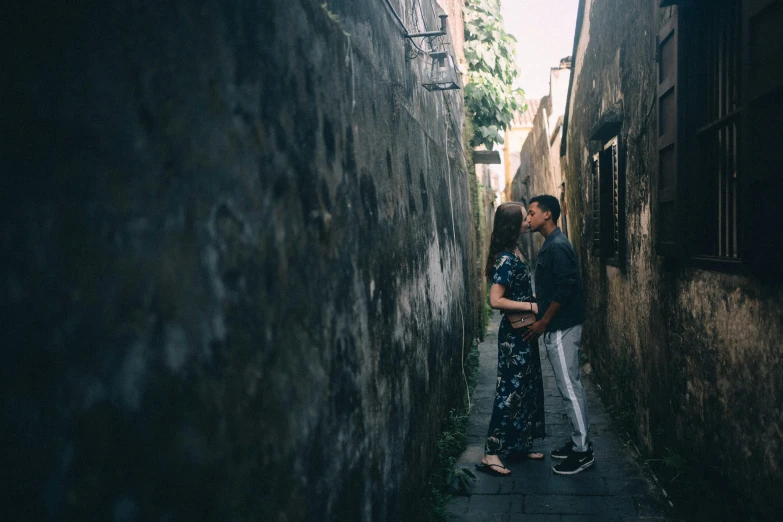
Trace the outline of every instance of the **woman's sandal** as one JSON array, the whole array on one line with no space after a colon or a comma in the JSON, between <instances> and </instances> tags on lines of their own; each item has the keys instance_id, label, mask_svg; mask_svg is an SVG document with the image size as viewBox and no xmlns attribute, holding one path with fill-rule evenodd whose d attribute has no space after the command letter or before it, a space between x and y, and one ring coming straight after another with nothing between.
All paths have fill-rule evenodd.
<instances>
[{"instance_id":1,"label":"woman's sandal","mask_svg":"<svg viewBox=\"0 0 783 522\"><path fill-rule=\"evenodd\" d=\"M502 477L511 475L511 471L509 469L507 474L496 470L495 467L500 468L507 470L507 468L501 464L489 464L479 463L475 465L477 471L485 473L492 476L498 476Z\"/></svg>"}]
</instances>

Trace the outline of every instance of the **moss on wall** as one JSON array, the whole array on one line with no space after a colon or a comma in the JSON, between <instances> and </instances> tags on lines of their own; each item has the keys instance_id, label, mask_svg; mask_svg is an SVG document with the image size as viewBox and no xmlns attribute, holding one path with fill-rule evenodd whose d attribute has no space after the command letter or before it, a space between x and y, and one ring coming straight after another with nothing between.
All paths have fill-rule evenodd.
<instances>
[{"instance_id":1,"label":"moss on wall","mask_svg":"<svg viewBox=\"0 0 783 522\"><path fill-rule=\"evenodd\" d=\"M468 171L462 154L460 94L431 94L419 86L424 63L406 61L401 31L382 2L319 1L222 2L206 1L166 3L93 2L78 9L64 5L44 14L32 5L15 11L10 37L21 44L13 59L14 80L7 88L9 136L2 162L7 178L0 223L6 288L0 301L15 317L2 354L3 424L8 435L5 490L14 500L12 519L105 520L415 520L445 415L464 395L461 362L477 332L476 249Z\"/></svg>"},{"instance_id":2,"label":"moss on wall","mask_svg":"<svg viewBox=\"0 0 783 522\"><path fill-rule=\"evenodd\" d=\"M655 34L673 8L660 10L661 20L656 19L652 1L588 0L578 43L568 118L566 172L573 242L580 256L588 304L584 335L594 369L622 411L626 411L645 449L659 453L670 447L686 457L703 477L717 482L730 493L722 496L731 509L748 510L767 515L783 510L777 491L783 486L783 436L782 383L783 355L779 349L783 331L783 291L750 275L743 276L672 265L655 254L655 213L650 189L656 166L656 85ZM621 137L626 156L627 259L620 267L607 266L591 251L589 161L598 144L589 140L589 131L605 110L620 103L624 109Z\"/></svg>"}]
</instances>

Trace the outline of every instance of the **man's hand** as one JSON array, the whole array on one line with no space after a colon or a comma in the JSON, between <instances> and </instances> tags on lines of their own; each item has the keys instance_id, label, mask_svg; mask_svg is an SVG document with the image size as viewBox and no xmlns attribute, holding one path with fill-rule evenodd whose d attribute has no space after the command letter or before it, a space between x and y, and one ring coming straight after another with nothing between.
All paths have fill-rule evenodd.
<instances>
[{"instance_id":1,"label":"man's hand","mask_svg":"<svg viewBox=\"0 0 783 522\"><path fill-rule=\"evenodd\" d=\"M523 340L528 341L534 340L544 334L552 318L557 314L561 307L560 303L552 301L542 318L528 327L528 332L523 336Z\"/></svg>"},{"instance_id":2,"label":"man's hand","mask_svg":"<svg viewBox=\"0 0 783 522\"><path fill-rule=\"evenodd\" d=\"M527 341L531 341L541 336L546 330L548 324L542 320L539 320L534 323L528 327L527 331L523 337L523 340Z\"/></svg>"}]
</instances>

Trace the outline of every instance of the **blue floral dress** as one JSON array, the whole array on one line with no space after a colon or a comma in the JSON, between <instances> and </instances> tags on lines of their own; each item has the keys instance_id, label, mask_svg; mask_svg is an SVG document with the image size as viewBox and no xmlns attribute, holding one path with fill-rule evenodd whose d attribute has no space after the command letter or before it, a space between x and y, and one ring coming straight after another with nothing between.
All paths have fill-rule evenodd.
<instances>
[{"instance_id":1,"label":"blue floral dress","mask_svg":"<svg viewBox=\"0 0 783 522\"><path fill-rule=\"evenodd\" d=\"M504 314L498 333L498 372L496 394L485 446L485 454L500 454L520 457L529 452L534 438L545 438L544 402L543 383L538 344L524 341L523 336L526 328L514 329ZM504 297L517 301L533 301L531 281L527 266L509 249L498 254L491 276L492 284L500 284L506 287Z\"/></svg>"}]
</instances>

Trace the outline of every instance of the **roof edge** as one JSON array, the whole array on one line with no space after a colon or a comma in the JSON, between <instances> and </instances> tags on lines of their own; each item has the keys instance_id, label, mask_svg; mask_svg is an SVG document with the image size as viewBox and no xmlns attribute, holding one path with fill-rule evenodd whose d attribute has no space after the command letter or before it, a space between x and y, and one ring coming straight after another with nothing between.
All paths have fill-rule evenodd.
<instances>
[{"instance_id":1,"label":"roof edge","mask_svg":"<svg viewBox=\"0 0 783 522\"><path fill-rule=\"evenodd\" d=\"M578 45L580 39L583 22L586 0L580 0L578 8L575 30L574 41L572 52L571 72L569 80L566 105L563 120L562 138L560 148L560 157L565 156L567 148L567 140L568 118L570 110L572 90L572 85L575 77Z\"/></svg>"}]
</instances>

